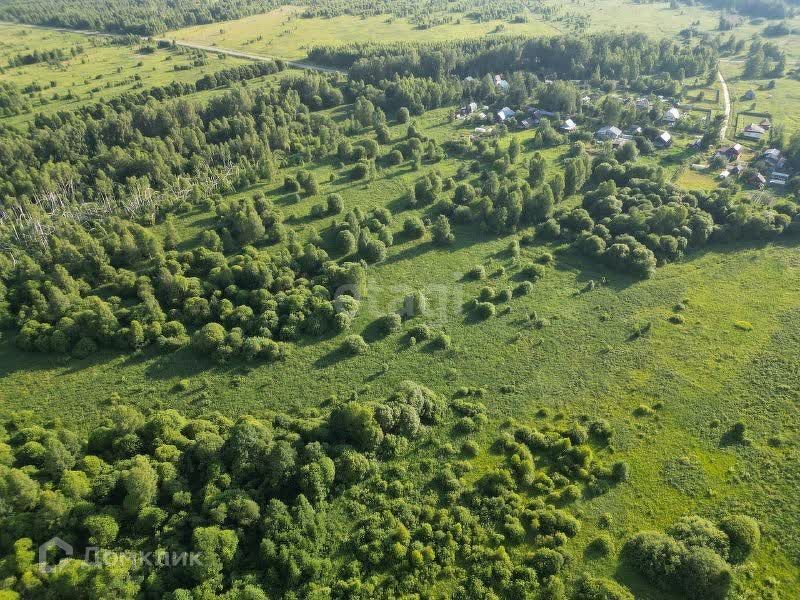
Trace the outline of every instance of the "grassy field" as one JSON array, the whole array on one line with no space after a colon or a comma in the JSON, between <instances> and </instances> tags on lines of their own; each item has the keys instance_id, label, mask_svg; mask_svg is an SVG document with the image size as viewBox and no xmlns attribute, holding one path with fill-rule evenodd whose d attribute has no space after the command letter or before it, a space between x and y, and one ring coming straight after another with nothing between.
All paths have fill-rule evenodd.
<instances>
[{"instance_id":1,"label":"grassy field","mask_svg":"<svg viewBox=\"0 0 800 600\"><path fill-rule=\"evenodd\" d=\"M516 33L532 35L544 35L557 33L557 29L546 23L533 20L527 23L515 24L493 21L477 23L461 15L452 15L457 22L421 30L404 19L385 16L376 16L363 19L351 16L343 16L326 19L320 18L306 19L299 17L301 10L295 7L283 7L274 11L231 22L191 27L166 33L164 37L176 40L216 46L289 59L305 58L313 45L341 44L358 41L434 41L475 37L495 32L502 25L502 33Z\"/></svg>"},{"instance_id":2,"label":"grassy field","mask_svg":"<svg viewBox=\"0 0 800 600\"><path fill-rule=\"evenodd\" d=\"M23 123L29 121L36 112L47 114L62 110L70 110L130 91L168 84L173 81L194 82L205 74L247 62L243 59L208 54L203 65L195 66L194 62L201 54L179 50L157 50L151 53L140 53L140 46L112 45L107 37L97 37L11 25L0 25L0 65L4 66L0 81L10 81L23 89L31 84L38 84L47 89L31 94L33 109L30 113L5 119L5 123ZM53 64L45 62L17 67L8 67L9 58L21 54L58 48L68 50L79 45L84 51L73 58Z\"/></svg>"},{"instance_id":3,"label":"grassy field","mask_svg":"<svg viewBox=\"0 0 800 600\"><path fill-rule=\"evenodd\" d=\"M611 511L616 542L639 530L663 528L685 513L719 515L733 509L757 515L764 525L767 540L754 560L748 585L758 592L777 580L781 599L798 597L800 586L792 559L800 549L800 522L794 501L795 475L800 469L796 446L800 376L795 359L800 347L800 261L795 245L734 245L717 247L659 269L652 279L641 282L609 271L558 245L524 247L523 260L547 249L556 255L556 263L530 295L510 301L511 311L481 323L473 322L461 308L486 282L464 282L463 274L476 264L486 265L490 286L514 286L520 265L506 253L513 236L496 237L471 226L457 227L454 247L438 250L429 240L407 241L400 232L403 218L411 214L398 200L420 174L406 165L386 170L371 184L349 182L333 164L312 165L318 181L323 182L320 196L289 204L278 182L254 187L274 199L302 240L326 226L328 219L312 220L309 209L327 192L341 192L348 208L392 207L396 242L384 263L371 267L369 291L353 329L372 344L366 356L348 357L340 351L342 336L300 343L285 363L266 366L218 365L200 360L188 351L166 356L147 352L126 356L105 351L88 360L59 360L16 351L9 339L0 346L0 411L28 409L86 428L101 418L110 402L122 401L143 407L174 407L195 415L213 409L232 416L244 413L266 415L275 409L308 416L324 413L331 397L345 397L354 389L365 400L385 395L404 379L413 379L449 396L460 386L483 387L491 425L485 431L488 442L507 418L526 423L587 415L609 419L614 428L614 456L630 462L633 480L598 498L577 502L584 529L569 549L574 568L612 576L616 560L582 561L585 546L597 533L598 516ZM405 293L423 289L432 306L426 320L453 336L453 349L435 352L427 344L410 345L405 334L375 335L374 319L399 308ZM213 224L212 213L194 212L179 219L183 247L193 247L197 234ZM417 120L423 131L443 142L457 132L441 109ZM754 443L749 446L725 446L722 433L742 418ZM641 598L670 598L647 588L629 572L615 574ZM534 311L549 322L543 329L529 328L527 315ZM642 322L653 323L649 335L633 340L631 332ZM668 321L678 303L686 304L683 325ZM437 166L445 176L453 173L458 163L450 158ZM545 152L553 170L562 149ZM586 283L606 277L607 282L586 293ZM182 378L191 382L186 391L175 391ZM399 138L402 128L394 126L391 135Z\"/></svg>"},{"instance_id":4,"label":"grassy field","mask_svg":"<svg viewBox=\"0 0 800 600\"><path fill-rule=\"evenodd\" d=\"M783 126L788 134L800 129L800 82L794 79L785 77L775 80L774 88L767 89L770 79L758 80L742 79L743 64L739 62L728 61L722 60L721 65L721 70L727 79L730 91L732 104L732 110L731 133L735 120L736 113L743 111L754 111L772 114L772 123ZM739 119L739 130L743 129L748 123L759 119L742 115ZM747 100L742 97L749 90L753 90L756 96L754 100Z\"/></svg>"}]
</instances>

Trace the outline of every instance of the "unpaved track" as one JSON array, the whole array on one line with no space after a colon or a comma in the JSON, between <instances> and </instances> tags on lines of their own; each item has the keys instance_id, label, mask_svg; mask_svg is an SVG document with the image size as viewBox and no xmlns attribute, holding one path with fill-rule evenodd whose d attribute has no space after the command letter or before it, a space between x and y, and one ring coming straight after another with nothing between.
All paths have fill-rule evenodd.
<instances>
[{"instance_id":1,"label":"unpaved track","mask_svg":"<svg viewBox=\"0 0 800 600\"><path fill-rule=\"evenodd\" d=\"M726 137L731 111L730 95L727 83L722 74L721 71L718 71L718 78L722 87L724 110L724 118L721 126L720 137L720 141L723 141Z\"/></svg>"},{"instance_id":2,"label":"unpaved track","mask_svg":"<svg viewBox=\"0 0 800 600\"><path fill-rule=\"evenodd\" d=\"M312 70L329 73L346 72L342 70L301 61L288 60L273 56L248 53L236 50L187 42L160 37L139 36L143 41L164 42L173 43L178 46L224 55L256 61L264 61L269 60L273 61L280 60L286 65L292 68ZM0 21L0 25L8 25L21 26L39 29L92 36L107 36L114 35L105 32L88 30L79 30L11 22Z\"/></svg>"}]
</instances>

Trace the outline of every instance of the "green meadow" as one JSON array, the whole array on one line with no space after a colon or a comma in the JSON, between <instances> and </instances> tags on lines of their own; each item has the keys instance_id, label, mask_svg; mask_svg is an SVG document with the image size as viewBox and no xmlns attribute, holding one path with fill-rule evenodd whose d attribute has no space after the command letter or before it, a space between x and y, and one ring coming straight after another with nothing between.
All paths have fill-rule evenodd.
<instances>
[{"instance_id":1,"label":"green meadow","mask_svg":"<svg viewBox=\"0 0 800 600\"><path fill-rule=\"evenodd\" d=\"M796 236L783 235L770 242L716 242L657 268L651 278L635 278L586 257L565 240L522 243L518 257L509 249L531 229L499 235L478 224L453 224L454 242L445 248L432 242L430 229L418 240L403 233L406 217L432 217L431 207L408 207L407 194L422 175L434 170L449 179L471 159L445 152L443 160L387 166L381 155L406 138L408 127L388 115L389 142L380 144L375 176L355 181L333 147L323 158L297 165L298 155L275 149L276 176L229 194L232 199L264 195L282 215L289 239L271 246L256 241L258 255L288 254L289 245L330 242L341 219L318 210L330 193L342 195L345 211L389 208L393 238L384 260L368 266L365 296L348 332L299 337L282 361L211 360L187 345L171 354L151 346L123 352L102 347L88 357L21 351L15 343L16 331L0 331L0 418L63 426L85 434L107 421L111 410L127 404L143 412L172 408L197 421L217 412L233 420L249 414L272 424L289 414L296 428L285 439L297 441L349 399L374 406L411 379L451 402L460 390L476 390L489 422L468 437L481 449L461 478L472 487L506 460L497 449L498 436L521 425L560 432L573 423L606 420L613 430L613 442L592 450L604 464L625 460L631 475L597 496L583 495L568 505L581 530L558 551L566 555L565 581L572 582L583 572L621 582L640 600L684 600L680 593L657 589L617 557L626 540L640 531L663 531L689 513L717 520L731 514L752 515L762 527L763 541L744 565L737 565L735 600L800 598L800 513L797 509L800 469L800 262ZM637 31L656 37L673 37L686 28L749 39L766 25L744 21L731 32L718 32L719 13L696 6L603 0L555 5L547 19L533 12L527 22L473 21L464 13L449 13L453 22L422 30L395 16L302 18L302 7L290 6L238 20L185 28L165 34L164 38L285 59L304 59L312 46L365 41L429 41L513 34L544 36L567 32ZM24 128L37 115L72 110L129 92L197 78L248 61L176 48L142 52L139 45L115 45L107 38L0 24L0 80L46 88L30 94L33 110L0 122ZM721 61L733 101L730 136L737 111L767 111L789 134L800 129L800 82L788 77L751 81L741 78L746 52ZM664 167L665 179L689 190L714 190L714 173L692 171L689 164L707 162L714 148L701 155L687 149L695 135L676 133L671 148L636 158L639 164ZM179 252L203 246L203 235L219 224L212 203L192 202L166 222L146 225L162 241L173 224ZM554 257L530 293L496 303L497 313L481 320L466 306L486 288L512 290L527 278L522 269L548 253ZM452 120L454 105L411 118L421 135L442 147L471 133L474 126ZM417 464L458 440L451 430L431 426L412 451L407 486L421 497L428 480ZM401 310L407 294L419 291L428 299L428 311L388 334L379 319ZM687 83L686 101L719 114L723 108L718 81L705 88L700 79ZM16 55L81 45L82 50L67 60L13 67L7 63ZM349 132L353 104L314 112L332 117L353 140L376 138L371 127ZM537 131L502 133L502 149L518 138L523 150L511 169L527 170ZM349 505L330 494L330 531L350 531ZM310 171L319 187L314 195L288 193L283 178ZM546 160L546 179L564 170L569 144L539 150ZM451 338L449 348L410 337L409 328L422 322ZM800 47L795 33L775 39L792 61L800 59ZM281 78L302 73L295 70L245 81L244 87L276 86ZM360 334L370 347L356 356L342 348L346 337ZM616 549L603 557L593 555L592 542L608 533ZM448 597L450 582L444 576L430 586L431 597ZM747 443L731 443L729 433L736 423L746 423ZM191 101L202 105L228 88L193 93ZM556 210L583 206L580 192L558 202ZM480 185L479 165L463 178L478 189ZM477 266L485 268L486 279L476 280L467 274ZM401 460L378 466L389 477ZM741 99L749 88L756 92L756 100ZM524 540L512 552L529 550ZM741 116L739 130L753 119ZM748 190L736 197L748 204ZM587 141L590 156L600 151ZM365 502L362 510L381 510Z\"/></svg>"},{"instance_id":2,"label":"green meadow","mask_svg":"<svg viewBox=\"0 0 800 600\"><path fill-rule=\"evenodd\" d=\"M616 573L616 560L579 560L598 530L596 523L604 512L614 513L613 537L620 540L642 529L662 529L687 512L717 515L732 510L758 515L767 537L750 568L750 589L764 591L778 581L782 599L800 593L793 557L800 548L800 525L794 495L799 464L796 449L800 379L796 358L800 348L800 259L793 244L723 244L658 269L651 279L640 281L615 273L559 244L524 245L521 258L513 259L506 250L516 235L496 237L473 226L456 226L454 246L440 250L427 237L409 242L402 234L402 219L416 212L402 207L403 191L422 174L405 165L385 169L370 183L349 181L333 164L306 165L321 183L320 195L290 205L278 182L257 185L244 193L263 192L275 202L300 240L326 230L330 218L313 219L310 207L330 192L342 193L348 208L391 207L395 242L383 263L370 267L368 291L352 329L370 343L369 353L347 356L340 349L345 334L298 343L284 363L252 366L234 362L221 367L186 350L167 356L144 350L128 356L105 350L88 359L55 359L16 351L10 338L0 346L0 403L3 413L24 410L86 430L101 420L110 405L122 402L145 409L174 407L191 415L216 410L233 417L243 414L266 416L278 411L308 418L326 413L331 402L355 391L362 400L382 398L406 378L418 381L447 396L460 387L483 388L490 424L482 435L488 444L504 423L567 422L582 415L607 419L614 428L613 456L631 464L631 481L598 498L576 502L584 527L569 551L579 569L619 578L641 598L663 599L629 572ZM510 312L476 323L462 307L482 286L513 287L518 279L520 263L545 251L555 254L555 264L529 295L509 301ZM405 332L378 336L374 320L400 308L405 293L421 289L430 300L429 323L452 337L451 349L434 351L427 343L411 344ZM178 217L181 248L195 247L198 235L213 224L213 214L197 211ZM423 133L442 141L459 134L440 109L416 120ZM724 433L736 421L745 420L752 445L725 445ZM489 278L484 282L466 281L464 275L477 263L485 266ZM458 162L448 158L436 167L445 177L454 174ZM563 149L544 152L553 170ZM643 322L652 324L647 336L632 335ZM536 313L547 325L532 328L530 315ZM494 465L479 461L475 477ZM680 304L682 323L670 322ZM394 140L402 134L400 126L390 128Z\"/></svg>"},{"instance_id":3,"label":"green meadow","mask_svg":"<svg viewBox=\"0 0 800 600\"><path fill-rule=\"evenodd\" d=\"M113 45L108 36L92 36L13 25L0 24L0 81L12 82L22 89L33 84L45 89L29 93L33 111L2 120L14 124L27 123L35 113L51 114L60 110L72 110L129 92L165 85L174 82L193 83L205 74L248 62L248 60L207 54L201 65L196 63L203 53L178 49L157 49L149 53L141 51L142 45ZM8 65L9 58L37 51L45 51L59 48L67 51L78 46L83 50L75 56L59 62L44 62L14 67Z\"/></svg>"},{"instance_id":4,"label":"green meadow","mask_svg":"<svg viewBox=\"0 0 800 600\"><path fill-rule=\"evenodd\" d=\"M164 34L164 38L238 50L250 53L287 59L303 59L313 46L368 41L386 42L395 41L419 42L478 37L489 34L507 34L548 35L559 32L555 26L532 18L528 23L509 23L499 20L483 22L475 22L465 15L446 13L453 18L453 22L426 29L421 29L401 18L385 16L366 17L340 16L329 18L301 18L302 10L295 7L283 7L270 12L234 21L185 28Z\"/></svg>"}]
</instances>

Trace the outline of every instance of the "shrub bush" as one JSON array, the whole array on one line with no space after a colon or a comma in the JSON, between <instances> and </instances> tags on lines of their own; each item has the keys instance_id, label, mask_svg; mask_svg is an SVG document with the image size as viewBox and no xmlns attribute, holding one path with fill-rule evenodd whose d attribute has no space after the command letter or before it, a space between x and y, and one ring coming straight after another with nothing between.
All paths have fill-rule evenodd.
<instances>
[{"instance_id":1,"label":"shrub bush","mask_svg":"<svg viewBox=\"0 0 800 600\"><path fill-rule=\"evenodd\" d=\"M720 529L726 534L729 540L730 552L730 561L739 563L745 560L759 545L761 537L761 533L759 525L757 521L749 516L734 514L726 517L721 520L719 524Z\"/></svg>"},{"instance_id":2,"label":"shrub bush","mask_svg":"<svg viewBox=\"0 0 800 600\"><path fill-rule=\"evenodd\" d=\"M566 560L562 554L549 548L539 548L533 552L527 557L526 561L536 572L540 579L554 576L560 573Z\"/></svg>"},{"instance_id":3,"label":"shrub bush","mask_svg":"<svg viewBox=\"0 0 800 600\"><path fill-rule=\"evenodd\" d=\"M615 551L613 542L611 538L608 534L601 534L595 538L588 544L587 548L591 553L601 557L607 557L612 555Z\"/></svg>"},{"instance_id":4,"label":"shrub bush","mask_svg":"<svg viewBox=\"0 0 800 600\"><path fill-rule=\"evenodd\" d=\"M328 214L340 214L344 209L344 203L343 199L341 195L337 193L334 193L327 196L327 210Z\"/></svg>"},{"instance_id":5,"label":"shrub bush","mask_svg":"<svg viewBox=\"0 0 800 600\"><path fill-rule=\"evenodd\" d=\"M470 270L468 274L471 279L478 280L482 280L486 278L486 272L485 268L481 265L476 265Z\"/></svg>"},{"instance_id":6,"label":"shrub bush","mask_svg":"<svg viewBox=\"0 0 800 600\"><path fill-rule=\"evenodd\" d=\"M425 233L426 227L420 218L416 216L411 216L404 221L403 230L406 235L413 239L420 239Z\"/></svg>"},{"instance_id":7,"label":"shrub bush","mask_svg":"<svg viewBox=\"0 0 800 600\"><path fill-rule=\"evenodd\" d=\"M634 600L634 595L621 585L611 580L603 578L597 578L587 574L583 574L578 580L576 586L574 600Z\"/></svg>"},{"instance_id":8,"label":"shrub bush","mask_svg":"<svg viewBox=\"0 0 800 600\"><path fill-rule=\"evenodd\" d=\"M515 288L514 293L515 296L521 296L529 294L533 291L534 287L533 282L525 280L527 281L523 281Z\"/></svg>"},{"instance_id":9,"label":"shrub bush","mask_svg":"<svg viewBox=\"0 0 800 600\"><path fill-rule=\"evenodd\" d=\"M511 290L505 288L500 290L495 297L495 301L500 302L507 302L511 299L512 295Z\"/></svg>"},{"instance_id":10,"label":"shrub bush","mask_svg":"<svg viewBox=\"0 0 800 600\"><path fill-rule=\"evenodd\" d=\"M466 456L472 458L476 457L479 453L479 446L475 441L471 440L466 440L462 445L462 453Z\"/></svg>"},{"instance_id":11,"label":"shrub bush","mask_svg":"<svg viewBox=\"0 0 800 600\"><path fill-rule=\"evenodd\" d=\"M448 349L452 347L452 340L450 336L443 332L438 332L434 337L431 343L432 347L440 349Z\"/></svg>"},{"instance_id":12,"label":"shrub bush","mask_svg":"<svg viewBox=\"0 0 800 600\"><path fill-rule=\"evenodd\" d=\"M390 313L380 318L379 323L380 328L383 333L387 334L398 331L402 326L402 319L400 315L396 313Z\"/></svg>"},{"instance_id":13,"label":"shrub bush","mask_svg":"<svg viewBox=\"0 0 800 600\"><path fill-rule=\"evenodd\" d=\"M413 338L418 341L421 341L430 339L432 335L432 332L429 326L425 324L419 324L410 328L408 331L409 336Z\"/></svg>"},{"instance_id":14,"label":"shrub bush","mask_svg":"<svg viewBox=\"0 0 800 600\"><path fill-rule=\"evenodd\" d=\"M545 274L546 270L544 266L540 264L536 263L530 263L522 268L521 273L531 281L535 282L542 278Z\"/></svg>"},{"instance_id":15,"label":"shrub bush","mask_svg":"<svg viewBox=\"0 0 800 600\"><path fill-rule=\"evenodd\" d=\"M491 301L495 299L495 289L489 286L483 286L479 292L478 299L485 302Z\"/></svg>"},{"instance_id":16,"label":"shrub bush","mask_svg":"<svg viewBox=\"0 0 800 600\"><path fill-rule=\"evenodd\" d=\"M494 305L490 302L479 302L476 306L475 310L478 316L482 319L488 319L496 314L496 310Z\"/></svg>"},{"instance_id":17,"label":"shrub bush","mask_svg":"<svg viewBox=\"0 0 800 600\"><path fill-rule=\"evenodd\" d=\"M369 349L369 346L362 336L354 334L349 336L344 340L343 345L344 350L352 355L361 355L367 353Z\"/></svg>"}]
</instances>

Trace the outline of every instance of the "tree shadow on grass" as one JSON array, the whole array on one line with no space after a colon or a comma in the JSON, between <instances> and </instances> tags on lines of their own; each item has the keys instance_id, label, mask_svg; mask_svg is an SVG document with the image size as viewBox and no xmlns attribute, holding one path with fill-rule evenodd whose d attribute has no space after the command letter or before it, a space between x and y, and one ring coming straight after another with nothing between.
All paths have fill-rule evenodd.
<instances>
[{"instance_id":1,"label":"tree shadow on grass","mask_svg":"<svg viewBox=\"0 0 800 600\"><path fill-rule=\"evenodd\" d=\"M313 366L318 369L323 369L334 366L353 356L343 348L339 346L314 361Z\"/></svg>"},{"instance_id":2,"label":"tree shadow on grass","mask_svg":"<svg viewBox=\"0 0 800 600\"><path fill-rule=\"evenodd\" d=\"M154 353L146 359L151 361L145 369L146 377L157 380L166 380L176 378L190 378L206 371L213 371L217 374L224 373L232 373L243 365L239 358L226 363L220 364L207 357L200 356L190 349L186 348L170 354L162 354Z\"/></svg>"},{"instance_id":3,"label":"tree shadow on grass","mask_svg":"<svg viewBox=\"0 0 800 600\"><path fill-rule=\"evenodd\" d=\"M383 317L379 317L375 319L364 328L361 334L364 340L369 344L382 340L390 335L384 329Z\"/></svg>"}]
</instances>

